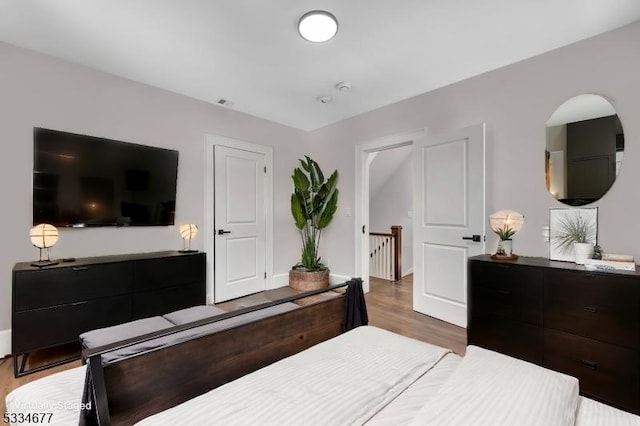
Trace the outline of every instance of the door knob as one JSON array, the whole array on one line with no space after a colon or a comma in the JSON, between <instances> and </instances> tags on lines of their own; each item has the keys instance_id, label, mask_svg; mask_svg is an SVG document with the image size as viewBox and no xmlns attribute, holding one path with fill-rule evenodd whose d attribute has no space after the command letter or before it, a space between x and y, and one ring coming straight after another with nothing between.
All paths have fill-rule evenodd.
<instances>
[{"instance_id":1,"label":"door knob","mask_svg":"<svg viewBox=\"0 0 640 426\"><path fill-rule=\"evenodd\" d=\"M218 236L219 235L227 234L231 233L231 231L227 231L220 229L217 231Z\"/></svg>"},{"instance_id":2,"label":"door knob","mask_svg":"<svg viewBox=\"0 0 640 426\"><path fill-rule=\"evenodd\" d=\"M476 234L475 234L470 237L462 237L463 240L471 240L474 242L481 242L481 236Z\"/></svg>"}]
</instances>

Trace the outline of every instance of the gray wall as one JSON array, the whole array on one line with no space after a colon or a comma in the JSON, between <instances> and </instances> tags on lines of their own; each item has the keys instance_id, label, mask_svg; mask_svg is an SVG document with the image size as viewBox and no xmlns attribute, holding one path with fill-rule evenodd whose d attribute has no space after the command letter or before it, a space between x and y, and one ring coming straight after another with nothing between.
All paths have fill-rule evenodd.
<instances>
[{"instance_id":1,"label":"gray wall","mask_svg":"<svg viewBox=\"0 0 640 426\"><path fill-rule=\"evenodd\" d=\"M627 145L620 175L612 189L599 201L592 205L599 207L599 240L604 250L631 254L640 260L640 222L637 217L640 206L640 119L640 85L637 80L640 73L640 22L629 26L394 104L315 131L310 134L310 142L317 147L316 159L341 170L342 199L352 205L354 198L354 184L355 144L370 141L420 128L436 131L462 127L485 121L488 131L487 180L488 212L509 208L525 214L524 228L514 239L514 249L521 255L548 256L548 245L542 240L541 227L547 224L549 207L564 207L545 190L544 169L545 124L557 107L572 96L584 93L599 93L611 98L624 126ZM354 240L343 236L354 236L354 217L339 216L328 233L325 247L339 262L335 267L341 270L354 270ZM497 239L491 234L487 239L487 250L493 250Z\"/></svg>"},{"instance_id":2,"label":"gray wall","mask_svg":"<svg viewBox=\"0 0 640 426\"><path fill-rule=\"evenodd\" d=\"M299 239L289 217L290 172L304 153L306 133L294 129L62 61L0 43L0 135L3 153L0 157L0 183L2 202L3 243L0 250L0 331L10 328L11 295L11 269L16 262L36 260L39 252L29 242L28 234L32 224L32 201L33 127L37 126L180 150L177 195L176 223L190 222L204 225L204 182L205 178L204 135L209 133L274 147L275 225L275 273L286 273L298 259ZM58 244L52 248L52 257L76 257L180 249L182 243L176 226L139 228L62 229ZM193 243L195 249L204 249L204 236L198 235Z\"/></svg>"}]
</instances>

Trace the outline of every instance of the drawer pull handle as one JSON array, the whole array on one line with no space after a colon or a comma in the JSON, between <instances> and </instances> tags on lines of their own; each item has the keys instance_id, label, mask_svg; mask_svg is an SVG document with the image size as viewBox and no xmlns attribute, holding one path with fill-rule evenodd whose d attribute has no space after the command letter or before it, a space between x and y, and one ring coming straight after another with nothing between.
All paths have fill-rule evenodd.
<instances>
[{"instance_id":1,"label":"drawer pull handle","mask_svg":"<svg viewBox=\"0 0 640 426\"><path fill-rule=\"evenodd\" d=\"M597 362L588 360L581 360L581 364L587 368L594 370L597 370L598 365Z\"/></svg>"},{"instance_id":2,"label":"drawer pull handle","mask_svg":"<svg viewBox=\"0 0 640 426\"><path fill-rule=\"evenodd\" d=\"M503 295L510 295L511 293L511 291L505 290L496 290L497 293Z\"/></svg>"},{"instance_id":3,"label":"drawer pull handle","mask_svg":"<svg viewBox=\"0 0 640 426\"><path fill-rule=\"evenodd\" d=\"M588 306L584 306L583 309L584 311L592 313L596 313L597 312L597 308L596 307Z\"/></svg>"},{"instance_id":4,"label":"drawer pull handle","mask_svg":"<svg viewBox=\"0 0 640 426\"><path fill-rule=\"evenodd\" d=\"M72 270L75 271L84 271L88 270L88 267L73 267Z\"/></svg>"}]
</instances>

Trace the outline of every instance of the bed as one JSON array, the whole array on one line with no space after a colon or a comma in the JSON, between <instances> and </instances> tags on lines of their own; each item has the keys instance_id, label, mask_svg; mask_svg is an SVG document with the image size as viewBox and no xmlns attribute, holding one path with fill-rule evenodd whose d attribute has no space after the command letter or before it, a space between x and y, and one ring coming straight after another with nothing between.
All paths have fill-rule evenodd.
<instances>
[{"instance_id":1,"label":"bed","mask_svg":"<svg viewBox=\"0 0 640 426\"><path fill-rule=\"evenodd\" d=\"M338 425L366 424L371 425L514 425L639 425L639 417L579 396L577 379L471 345L463 359L445 349L369 326L356 329L175 407L138 422L142 426L171 424L228 425L262 424L267 425L299 424Z\"/></svg>"},{"instance_id":2,"label":"bed","mask_svg":"<svg viewBox=\"0 0 640 426\"><path fill-rule=\"evenodd\" d=\"M523 425L546 425L613 426L640 425L640 417L579 396L577 379L471 345L463 358L445 349L370 326L361 326L335 336L198 395L136 420L138 425L193 424L219 424L232 425L259 424L272 425L303 424L342 425L360 424L375 425L467 424L482 425L518 424ZM81 407L86 367L84 366L24 385L7 396L7 410L11 412L25 406L25 401L44 401L47 407L61 402L68 408ZM81 410L69 409L52 419L52 424L66 424L74 418L76 423ZM160 397L171 389L165 388L146 395L148 399ZM110 422L128 424L119 417L112 406ZM181 352L186 342L162 350ZM302 314L303 309L275 315L290 318L293 313ZM252 324L257 327L268 323L268 318ZM141 359L149 355L139 355L129 359Z\"/></svg>"}]
</instances>

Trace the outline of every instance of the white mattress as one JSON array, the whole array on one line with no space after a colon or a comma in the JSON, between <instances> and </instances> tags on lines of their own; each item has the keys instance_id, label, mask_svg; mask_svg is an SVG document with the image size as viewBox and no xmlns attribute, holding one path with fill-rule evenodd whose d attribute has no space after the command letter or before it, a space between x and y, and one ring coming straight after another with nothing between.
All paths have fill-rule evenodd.
<instances>
[{"instance_id":1,"label":"white mattress","mask_svg":"<svg viewBox=\"0 0 640 426\"><path fill-rule=\"evenodd\" d=\"M467 426L472 418L473 426L515 425L524 426L574 426L578 406L579 386L576 378L498 353L474 346L468 346L464 358L435 396L429 399L412 420L411 425L436 425Z\"/></svg>"},{"instance_id":2,"label":"white mattress","mask_svg":"<svg viewBox=\"0 0 640 426\"><path fill-rule=\"evenodd\" d=\"M307 350L280 361L170 409L143 420L140 425L166 425L170 424L209 425L299 425L354 425L363 424L441 360L449 351L445 349L373 327L363 326L321 343Z\"/></svg>"},{"instance_id":3,"label":"white mattress","mask_svg":"<svg viewBox=\"0 0 640 426\"><path fill-rule=\"evenodd\" d=\"M576 426L640 426L640 417L584 397L580 397L579 408L576 421Z\"/></svg>"},{"instance_id":4,"label":"white mattress","mask_svg":"<svg viewBox=\"0 0 640 426\"><path fill-rule=\"evenodd\" d=\"M436 395L441 387L458 366L462 358L456 354L450 353L443 358L436 366L426 373L383 409L368 422L366 426L389 426L408 425L427 401ZM579 404L576 421L576 426L640 426L640 417L593 400L583 397L579 397Z\"/></svg>"},{"instance_id":5,"label":"white mattress","mask_svg":"<svg viewBox=\"0 0 640 426\"><path fill-rule=\"evenodd\" d=\"M440 362L411 385L401 394L371 419L367 422L367 426L381 426L386 425L391 426L404 425L410 423L413 418L426 402L434 396L448 378L458 366L462 358L456 354L450 353L445 356Z\"/></svg>"}]
</instances>

